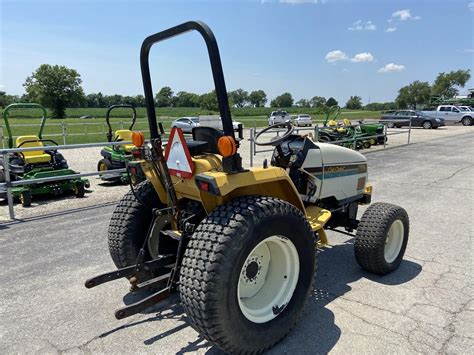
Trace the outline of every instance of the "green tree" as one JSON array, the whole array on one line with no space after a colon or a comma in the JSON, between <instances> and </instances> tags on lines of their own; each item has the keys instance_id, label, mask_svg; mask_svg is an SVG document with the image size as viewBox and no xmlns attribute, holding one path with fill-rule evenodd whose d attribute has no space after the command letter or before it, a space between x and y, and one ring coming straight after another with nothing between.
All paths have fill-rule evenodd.
<instances>
[{"instance_id":1,"label":"green tree","mask_svg":"<svg viewBox=\"0 0 474 355\"><path fill-rule=\"evenodd\" d=\"M326 100L324 97L318 96L314 96L310 101L310 103L311 107L318 108L322 107L326 104Z\"/></svg>"},{"instance_id":2,"label":"green tree","mask_svg":"<svg viewBox=\"0 0 474 355\"><path fill-rule=\"evenodd\" d=\"M257 90L251 92L248 99L251 105L255 107L264 107L267 101L267 97L266 93L262 90Z\"/></svg>"},{"instance_id":3,"label":"green tree","mask_svg":"<svg viewBox=\"0 0 474 355\"><path fill-rule=\"evenodd\" d=\"M200 107L211 111L217 111L218 109L218 105L217 96L215 90L211 92L207 93L200 96Z\"/></svg>"},{"instance_id":4,"label":"green tree","mask_svg":"<svg viewBox=\"0 0 474 355\"><path fill-rule=\"evenodd\" d=\"M271 107L289 107L293 106L293 99L291 94L287 92L281 95L277 96L274 100L271 101Z\"/></svg>"},{"instance_id":5,"label":"green tree","mask_svg":"<svg viewBox=\"0 0 474 355\"><path fill-rule=\"evenodd\" d=\"M416 110L417 105L424 104L428 102L431 94L431 88L428 82L422 82L417 80L413 82L407 86L403 87L398 91L398 95L396 99L397 106L400 108L406 108L410 107Z\"/></svg>"},{"instance_id":6,"label":"green tree","mask_svg":"<svg viewBox=\"0 0 474 355\"><path fill-rule=\"evenodd\" d=\"M330 97L326 102L326 106L329 107L336 106L338 105L338 101L332 97Z\"/></svg>"},{"instance_id":7,"label":"green tree","mask_svg":"<svg viewBox=\"0 0 474 355\"><path fill-rule=\"evenodd\" d=\"M364 110L373 111L393 110L396 110L397 108L397 104L394 102L385 102L383 103L373 102L364 106Z\"/></svg>"},{"instance_id":8,"label":"green tree","mask_svg":"<svg viewBox=\"0 0 474 355\"><path fill-rule=\"evenodd\" d=\"M74 69L70 69L65 66L42 64L37 70L33 72L31 76L27 77L23 85L30 99L52 109L52 118L64 118L67 107L75 106L84 101L84 93L81 85L82 81L78 72Z\"/></svg>"},{"instance_id":9,"label":"green tree","mask_svg":"<svg viewBox=\"0 0 474 355\"><path fill-rule=\"evenodd\" d=\"M242 89L238 89L228 93L228 98L229 96L230 101L232 101L235 106L240 108L245 106L248 102L249 100L249 96L248 92Z\"/></svg>"},{"instance_id":10,"label":"green tree","mask_svg":"<svg viewBox=\"0 0 474 355\"><path fill-rule=\"evenodd\" d=\"M176 94L175 99L175 106L178 107L198 107L200 104L200 99L199 95L196 94L183 91L181 91Z\"/></svg>"},{"instance_id":11,"label":"green tree","mask_svg":"<svg viewBox=\"0 0 474 355\"><path fill-rule=\"evenodd\" d=\"M351 96L347 102L345 107L348 109L351 109L358 110L362 108L362 101L361 97L357 96Z\"/></svg>"},{"instance_id":12,"label":"green tree","mask_svg":"<svg viewBox=\"0 0 474 355\"><path fill-rule=\"evenodd\" d=\"M306 99L303 98L301 99L300 100L296 102L296 106L301 107L305 107L309 108L310 106L310 101Z\"/></svg>"},{"instance_id":13,"label":"green tree","mask_svg":"<svg viewBox=\"0 0 474 355\"><path fill-rule=\"evenodd\" d=\"M432 94L437 96L441 96L447 98L451 98L455 96L459 93L458 88L463 88L469 80L471 76L469 69L465 70L460 69L456 71L452 71L448 73L439 73L433 85L432 90Z\"/></svg>"},{"instance_id":14,"label":"green tree","mask_svg":"<svg viewBox=\"0 0 474 355\"><path fill-rule=\"evenodd\" d=\"M167 87L162 87L159 92L155 95L155 100L158 107L170 107L172 104L173 92L171 88L166 86Z\"/></svg>"},{"instance_id":15,"label":"green tree","mask_svg":"<svg viewBox=\"0 0 474 355\"><path fill-rule=\"evenodd\" d=\"M20 102L20 98L16 95L9 95L4 91L0 91L0 107L4 108L9 105L16 102Z\"/></svg>"}]
</instances>

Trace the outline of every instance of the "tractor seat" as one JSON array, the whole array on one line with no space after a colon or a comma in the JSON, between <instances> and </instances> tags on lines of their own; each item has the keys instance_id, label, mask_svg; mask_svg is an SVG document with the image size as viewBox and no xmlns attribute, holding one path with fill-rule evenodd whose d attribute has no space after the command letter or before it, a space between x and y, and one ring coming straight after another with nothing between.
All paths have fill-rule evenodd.
<instances>
[{"instance_id":1,"label":"tractor seat","mask_svg":"<svg viewBox=\"0 0 474 355\"><path fill-rule=\"evenodd\" d=\"M118 141L132 141L132 131L130 130L118 130L116 131L115 132L115 140ZM125 151L130 153L135 147L133 144L124 144L123 146Z\"/></svg>"},{"instance_id":2,"label":"tractor seat","mask_svg":"<svg viewBox=\"0 0 474 355\"><path fill-rule=\"evenodd\" d=\"M37 151L26 151L21 153L26 164L34 164L49 163L53 157L49 154L46 154L44 150L39 150ZM20 136L16 138L16 146L21 148L38 147L44 147L44 145L37 136L33 135L26 136Z\"/></svg>"}]
</instances>

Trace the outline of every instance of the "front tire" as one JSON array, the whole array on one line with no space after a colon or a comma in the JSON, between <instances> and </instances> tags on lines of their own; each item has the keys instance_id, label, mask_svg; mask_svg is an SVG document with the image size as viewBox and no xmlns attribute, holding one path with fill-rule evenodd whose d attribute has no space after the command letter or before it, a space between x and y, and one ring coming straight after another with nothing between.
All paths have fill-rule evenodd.
<instances>
[{"instance_id":1,"label":"front tire","mask_svg":"<svg viewBox=\"0 0 474 355\"><path fill-rule=\"evenodd\" d=\"M374 203L366 210L361 219L358 226L355 241L355 256L357 261L361 267L371 272L382 275L388 274L398 268L403 258L407 246L409 231L409 220L407 212L402 208L393 204L383 203Z\"/></svg>"},{"instance_id":2,"label":"front tire","mask_svg":"<svg viewBox=\"0 0 474 355\"><path fill-rule=\"evenodd\" d=\"M100 171L104 171L111 170L113 169L112 162L108 159L104 158L99 161L98 164L97 170Z\"/></svg>"},{"instance_id":3,"label":"front tire","mask_svg":"<svg viewBox=\"0 0 474 355\"><path fill-rule=\"evenodd\" d=\"M246 196L234 199L216 208L198 227L192 236L185 253L181 268L180 281L180 297L191 324L204 338L228 353L252 353L261 352L273 346L287 335L296 322L311 292L316 265L315 258L315 241L314 234L301 211L287 202L269 197Z\"/></svg>"}]
</instances>

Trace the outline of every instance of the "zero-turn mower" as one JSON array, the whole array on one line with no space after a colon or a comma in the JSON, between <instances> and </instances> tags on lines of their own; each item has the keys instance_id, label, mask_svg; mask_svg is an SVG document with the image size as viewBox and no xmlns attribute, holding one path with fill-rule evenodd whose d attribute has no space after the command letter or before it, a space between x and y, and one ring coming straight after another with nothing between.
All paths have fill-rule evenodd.
<instances>
[{"instance_id":1,"label":"zero-turn mower","mask_svg":"<svg viewBox=\"0 0 474 355\"><path fill-rule=\"evenodd\" d=\"M139 165L128 168L128 164L133 159L132 152L135 147L134 145L129 143L129 144L109 146L105 146L101 151L102 158L98 163L98 171L110 171L110 170L127 168L127 172L117 173L112 171L109 173L103 174L100 176L103 181L114 182L131 183L135 185L144 180L144 178ZM108 142L120 142L118 141L131 142L132 130L136 120L136 110L134 106L126 104L119 104L108 107L105 118L108 127L108 131L106 135ZM127 108L132 110L132 116L130 126L126 129L117 130L113 133L110 117L111 112L117 108Z\"/></svg>"},{"instance_id":2,"label":"zero-turn mower","mask_svg":"<svg viewBox=\"0 0 474 355\"><path fill-rule=\"evenodd\" d=\"M331 106L328 111L322 128L318 130L318 142L330 142L341 141L343 142L335 143L347 148L364 149L368 149L373 145L379 144L380 139L383 145L384 137L371 137L379 134L383 134L383 125L376 127L380 124L367 124L353 125L351 121L345 118L340 122L336 121L340 113L340 106ZM334 117L330 118L333 113Z\"/></svg>"},{"instance_id":3,"label":"zero-turn mower","mask_svg":"<svg viewBox=\"0 0 474 355\"><path fill-rule=\"evenodd\" d=\"M177 292L192 327L212 344L230 353L250 353L261 352L271 347L287 335L296 323L313 289L316 267L316 247L328 245L326 230L334 230L355 236L355 257L361 267L376 274L388 274L399 267L407 245L410 219L403 208L387 203L375 203L368 207L361 218L357 218L358 206L371 203L372 187L368 184L367 159L358 152L335 145L313 142L308 137L295 134L290 122L270 126L258 133L255 144L275 147L270 163L258 168L243 168L238 150L239 144L234 135L227 94L217 43L209 27L202 22L188 22L147 37L142 44L140 58L151 138L146 144L141 132L134 132L132 137L137 150L136 159L141 165L147 180L133 188L121 200L113 213L108 230L108 243L111 256L118 269L86 280L85 287L90 288L115 279L128 278L133 293L153 289L152 294L115 312L116 318L121 319L140 312ZM185 141L179 129L173 128L165 153L162 147L162 132L158 131L149 67L149 52L154 44L192 30L199 31L207 45L223 127L223 131L208 127L193 128L193 140ZM277 136L283 127L286 133Z\"/></svg>"},{"instance_id":4,"label":"zero-turn mower","mask_svg":"<svg viewBox=\"0 0 474 355\"><path fill-rule=\"evenodd\" d=\"M54 177L79 174L73 170L68 168L67 162L63 155L56 149L44 150L43 147L58 145L54 140L42 138L45 123L47 115L44 107L38 104L30 103L17 103L7 106L3 112L3 117L7 133L8 147L13 149L13 138L11 128L9 124L9 115L11 110L21 108L32 108L42 110L43 114L40 125L38 135L32 135L18 136L15 141L15 148L25 148L38 147L38 150L21 152L13 154L8 162L3 161L0 157L0 182L5 182L5 166L9 163L10 181L29 180L38 180L38 183L31 184L13 187L12 192L14 199L19 199L23 206L26 207L31 206L32 196L38 195L51 194L56 196L66 192L72 192L78 197L83 197L85 193L85 188L90 187L89 180L80 177L46 182L41 182L40 179ZM6 192L0 192L0 198L6 199Z\"/></svg>"}]
</instances>

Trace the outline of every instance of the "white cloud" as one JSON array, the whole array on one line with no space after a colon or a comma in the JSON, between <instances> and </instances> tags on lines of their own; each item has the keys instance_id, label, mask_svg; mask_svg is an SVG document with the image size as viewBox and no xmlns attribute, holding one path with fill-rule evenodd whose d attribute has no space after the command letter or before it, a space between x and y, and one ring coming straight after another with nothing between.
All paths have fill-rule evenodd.
<instances>
[{"instance_id":1,"label":"white cloud","mask_svg":"<svg viewBox=\"0 0 474 355\"><path fill-rule=\"evenodd\" d=\"M467 6L469 10L474 12L474 2L469 2Z\"/></svg>"},{"instance_id":2,"label":"white cloud","mask_svg":"<svg viewBox=\"0 0 474 355\"><path fill-rule=\"evenodd\" d=\"M412 17L409 9L404 9L406 10L399 10L393 13L392 12L392 17L396 18L401 21L409 20Z\"/></svg>"},{"instance_id":3,"label":"white cloud","mask_svg":"<svg viewBox=\"0 0 474 355\"><path fill-rule=\"evenodd\" d=\"M394 32L398 29L396 27L388 27L385 32Z\"/></svg>"},{"instance_id":4,"label":"white cloud","mask_svg":"<svg viewBox=\"0 0 474 355\"><path fill-rule=\"evenodd\" d=\"M406 9L404 10L399 10L392 13L392 18L393 18L399 21L415 20L421 20L421 16L417 15L416 16L412 16L410 9ZM386 21L390 22L392 21L388 20Z\"/></svg>"},{"instance_id":5,"label":"white cloud","mask_svg":"<svg viewBox=\"0 0 474 355\"><path fill-rule=\"evenodd\" d=\"M374 61L374 57L371 53L367 52L357 53L359 54L353 55L355 56L351 58L350 59L346 53L340 50L336 50L329 52L325 57L326 61L330 63L334 63L340 61L350 61L354 63L359 63L370 62Z\"/></svg>"},{"instance_id":6,"label":"white cloud","mask_svg":"<svg viewBox=\"0 0 474 355\"><path fill-rule=\"evenodd\" d=\"M357 20L349 27L348 28L349 31L372 31L376 30L376 25L372 23L373 22L369 20L369 21L364 22L361 20Z\"/></svg>"},{"instance_id":7,"label":"white cloud","mask_svg":"<svg viewBox=\"0 0 474 355\"><path fill-rule=\"evenodd\" d=\"M363 53L359 53L357 54L352 58L349 60L356 63L371 62L374 60L374 56L370 53L369 52L365 52Z\"/></svg>"},{"instance_id":8,"label":"white cloud","mask_svg":"<svg viewBox=\"0 0 474 355\"><path fill-rule=\"evenodd\" d=\"M348 56L343 51L339 50L335 50L330 52L325 56L326 61L330 63L333 63L339 61L343 61L348 60Z\"/></svg>"},{"instance_id":9,"label":"white cloud","mask_svg":"<svg viewBox=\"0 0 474 355\"><path fill-rule=\"evenodd\" d=\"M401 72L405 70L407 68L403 65L399 65L394 63L390 63L386 65L378 70L379 73L384 73L397 72Z\"/></svg>"}]
</instances>

